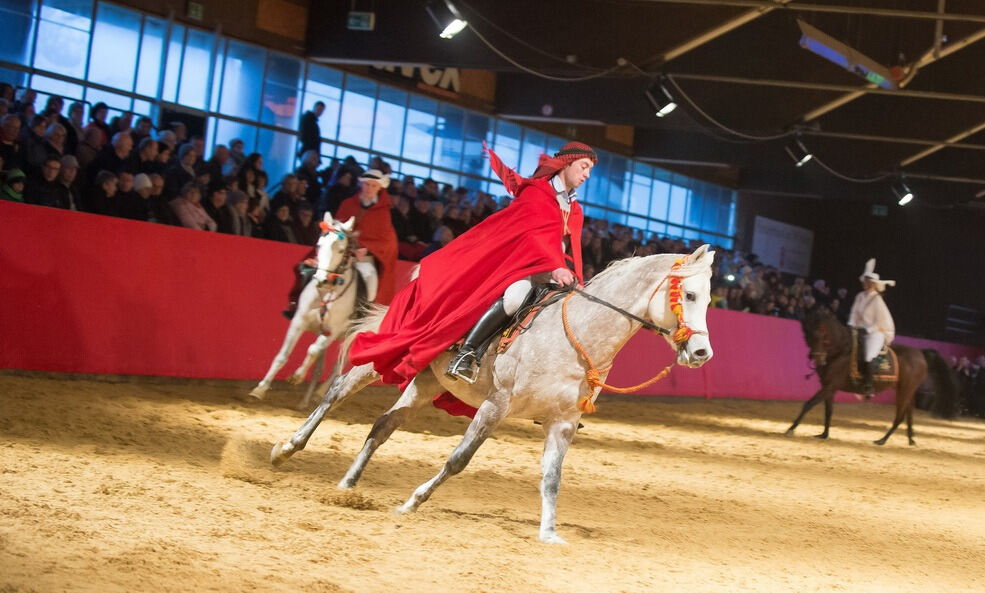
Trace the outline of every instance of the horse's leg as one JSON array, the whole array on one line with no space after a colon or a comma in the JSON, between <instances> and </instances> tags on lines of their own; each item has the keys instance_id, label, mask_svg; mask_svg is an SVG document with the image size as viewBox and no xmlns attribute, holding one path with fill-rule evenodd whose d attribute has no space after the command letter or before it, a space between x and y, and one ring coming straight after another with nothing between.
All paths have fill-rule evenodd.
<instances>
[{"instance_id":1,"label":"horse's leg","mask_svg":"<svg viewBox=\"0 0 985 593\"><path fill-rule=\"evenodd\" d=\"M304 359L301 364L288 379L289 382L296 385L302 383L307 375L312 366L324 353L332 340L332 338L321 333L316 339L308 348Z\"/></svg>"},{"instance_id":2,"label":"horse's leg","mask_svg":"<svg viewBox=\"0 0 985 593\"><path fill-rule=\"evenodd\" d=\"M877 445L884 445L888 439L898 427L901 423L906 415L906 398L901 396L900 388L897 385L896 411L893 423L885 435L874 442Z\"/></svg>"},{"instance_id":3,"label":"horse's leg","mask_svg":"<svg viewBox=\"0 0 985 593\"><path fill-rule=\"evenodd\" d=\"M274 358L270 367L266 375L254 389L249 394L249 396L258 400L262 400L269 389L277 373L286 363L290 354L294 348L304 330L300 310L292 320L290 324L284 341L280 349Z\"/></svg>"},{"instance_id":4,"label":"horse's leg","mask_svg":"<svg viewBox=\"0 0 985 593\"><path fill-rule=\"evenodd\" d=\"M450 477L462 471L467 465L476 451L492 432L507 415L509 410L509 395L504 393L497 393L482 403L478 409L461 442L454 450L442 468L437 475L417 488L412 495L396 512L403 514L414 511L431 496L437 487Z\"/></svg>"},{"instance_id":5,"label":"horse's leg","mask_svg":"<svg viewBox=\"0 0 985 593\"><path fill-rule=\"evenodd\" d=\"M916 445L914 438L913 425L913 413L914 403L912 400L906 411L907 430L908 442L911 447Z\"/></svg>"},{"instance_id":6,"label":"horse's leg","mask_svg":"<svg viewBox=\"0 0 985 593\"><path fill-rule=\"evenodd\" d=\"M311 380L308 385L306 392L302 399L294 409L301 411L307 410L312 397L316 388L320 382L321 376L324 371L325 363L325 356L327 347L317 354Z\"/></svg>"},{"instance_id":7,"label":"horse's leg","mask_svg":"<svg viewBox=\"0 0 985 593\"><path fill-rule=\"evenodd\" d=\"M815 436L820 439L827 439L829 435L829 431L832 413L833 411L833 403L835 391L834 389L827 389L824 398L824 403L825 407L824 414L824 427L823 432Z\"/></svg>"},{"instance_id":8,"label":"horse's leg","mask_svg":"<svg viewBox=\"0 0 985 593\"><path fill-rule=\"evenodd\" d=\"M355 486L371 457L379 446L383 444L399 426L403 424L414 411L428 404L433 398L444 390L438 383L430 369L425 369L414 378L391 408L376 420L361 450L343 478L337 486L341 489L349 489Z\"/></svg>"},{"instance_id":9,"label":"horse's leg","mask_svg":"<svg viewBox=\"0 0 985 593\"><path fill-rule=\"evenodd\" d=\"M829 391L827 386L823 386L822 389L817 392L808 400L804 404L800 413L786 432L786 436L792 436L797 427L808 412L825 398L825 393Z\"/></svg>"},{"instance_id":10,"label":"horse's leg","mask_svg":"<svg viewBox=\"0 0 985 593\"><path fill-rule=\"evenodd\" d=\"M542 479L541 483L542 509L539 537L544 543L567 543L556 533L556 504L561 481L562 465L564 457L577 429L577 419L571 420L550 421L544 423L545 441L542 463Z\"/></svg>"},{"instance_id":11,"label":"horse's leg","mask_svg":"<svg viewBox=\"0 0 985 593\"><path fill-rule=\"evenodd\" d=\"M366 386L379 379L380 375L373 369L372 364L366 364L355 367L345 374L336 378L332 383L322 401L310 415L294 435L288 441L276 444L271 451L270 460L273 465L280 465L296 452L304 448L308 440L323 418L334 405L343 401Z\"/></svg>"}]
</instances>

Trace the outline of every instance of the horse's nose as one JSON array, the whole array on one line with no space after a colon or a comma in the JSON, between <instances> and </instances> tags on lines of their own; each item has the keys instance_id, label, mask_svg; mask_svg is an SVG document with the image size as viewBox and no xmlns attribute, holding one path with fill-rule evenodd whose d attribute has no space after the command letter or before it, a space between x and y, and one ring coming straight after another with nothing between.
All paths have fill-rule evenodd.
<instances>
[{"instance_id":1,"label":"horse's nose","mask_svg":"<svg viewBox=\"0 0 985 593\"><path fill-rule=\"evenodd\" d=\"M699 360L704 360L708 358L708 350L701 348L703 349L698 349L693 352L693 357Z\"/></svg>"}]
</instances>

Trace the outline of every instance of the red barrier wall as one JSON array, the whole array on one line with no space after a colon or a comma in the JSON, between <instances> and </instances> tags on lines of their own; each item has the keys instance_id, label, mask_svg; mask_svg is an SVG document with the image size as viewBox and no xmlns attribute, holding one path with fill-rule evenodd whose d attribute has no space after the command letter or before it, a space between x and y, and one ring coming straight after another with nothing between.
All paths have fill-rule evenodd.
<instances>
[{"instance_id":1,"label":"red barrier wall","mask_svg":"<svg viewBox=\"0 0 985 593\"><path fill-rule=\"evenodd\" d=\"M303 247L0 201L0 286L3 296L0 312L0 368L93 373L244 379L261 379L282 340L288 321L279 315L293 280L292 268L308 250ZM817 379L807 380L807 351L797 322L728 311L711 310L708 322L715 358L699 370L676 367L669 377L641 393L802 400L817 390ZM642 333L633 338L617 358L608 382L619 386L643 382L672 360L673 353L662 339ZM979 356L979 349L901 337L897 341L921 347L934 347L946 355ZM298 365L312 336L305 336L279 377L284 378ZM412 264L401 262L401 279L405 281Z\"/></svg>"}]
</instances>

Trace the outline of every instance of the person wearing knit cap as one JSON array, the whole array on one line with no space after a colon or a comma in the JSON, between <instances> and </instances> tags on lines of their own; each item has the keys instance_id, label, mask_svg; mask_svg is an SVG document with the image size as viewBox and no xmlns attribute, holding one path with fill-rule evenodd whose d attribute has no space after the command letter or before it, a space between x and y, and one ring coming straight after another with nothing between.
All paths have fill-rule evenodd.
<instances>
[{"instance_id":1,"label":"person wearing knit cap","mask_svg":"<svg viewBox=\"0 0 985 593\"><path fill-rule=\"evenodd\" d=\"M14 168L3 173L3 181L0 185L0 200L20 202L24 202L23 193L26 181L26 176L21 170Z\"/></svg>"},{"instance_id":2,"label":"person wearing knit cap","mask_svg":"<svg viewBox=\"0 0 985 593\"><path fill-rule=\"evenodd\" d=\"M883 349L891 344L895 336L895 325L889 310L881 295L887 286L895 286L895 280L882 280L874 271L876 260L872 258L866 262L863 273L859 278L864 290L856 296L850 312L848 325L864 332L864 360L863 371L864 377L863 394L867 399L872 397L874 389L873 384L873 361Z\"/></svg>"},{"instance_id":3,"label":"person wearing knit cap","mask_svg":"<svg viewBox=\"0 0 985 593\"><path fill-rule=\"evenodd\" d=\"M580 237L584 218L575 190L587 180L598 157L586 144L570 142L552 156L542 155L532 177L526 178L505 166L495 153L484 146L493 170L515 200L421 261L418 277L396 295L377 332L360 333L354 340L349 359L354 365L372 363L384 382L407 386L413 377L464 335L464 344L450 364L446 374L472 384L478 377L480 359L496 335L528 297L534 284L551 281L563 287L582 281ZM444 393L433 404L455 415L474 415L474 409Z\"/></svg>"}]
</instances>

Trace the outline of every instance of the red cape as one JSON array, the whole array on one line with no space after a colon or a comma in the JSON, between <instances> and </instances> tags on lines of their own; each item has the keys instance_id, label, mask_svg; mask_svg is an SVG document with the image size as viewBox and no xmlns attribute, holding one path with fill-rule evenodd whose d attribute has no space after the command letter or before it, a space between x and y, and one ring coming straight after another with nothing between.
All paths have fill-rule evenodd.
<instances>
[{"instance_id":1,"label":"red cape","mask_svg":"<svg viewBox=\"0 0 985 593\"><path fill-rule=\"evenodd\" d=\"M380 273L376 303L388 304L394 296L398 247L397 237L392 225L391 212L391 203L388 193L381 189L378 201L366 210L361 207L358 195L350 197L341 203L335 218L345 223L351 217L356 217L355 229L359 232L358 240L359 246L364 247L376 258Z\"/></svg>"},{"instance_id":2,"label":"red cape","mask_svg":"<svg viewBox=\"0 0 985 593\"><path fill-rule=\"evenodd\" d=\"M419 277L403 288L394 298L378 332L358 334L351 349L350 361L357 365L372 362L384 382L405 388L412 378L442 352L465 335L495 300L501 297L510 284L528 276L568 266L562 249L563 217L553 189L546 179L523 180L511 205L493 215L421 261ZM568 222L574 273L582 281L582 270L580 238L584 218L579 203L573 201Z\"/></svg>"}]
</instances>

